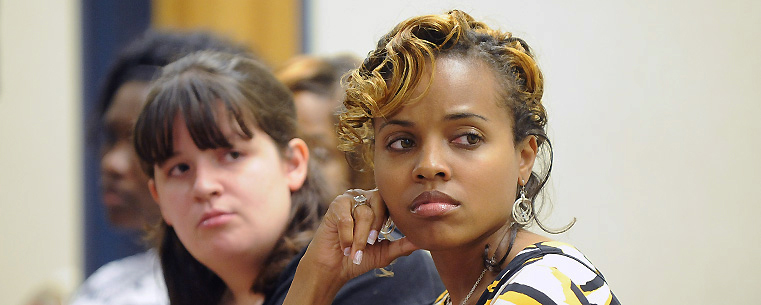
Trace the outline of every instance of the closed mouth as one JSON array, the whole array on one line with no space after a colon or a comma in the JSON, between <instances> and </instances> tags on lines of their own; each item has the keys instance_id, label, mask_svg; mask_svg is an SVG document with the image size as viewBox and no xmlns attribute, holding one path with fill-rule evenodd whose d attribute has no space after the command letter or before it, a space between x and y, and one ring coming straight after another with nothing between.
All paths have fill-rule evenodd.
<instances>
[{"instance_id":1,"label":"closed mouth","mask_svg":"<svg viewBox=\"0 0 761 305\"><path fill-rule=\"evenodd\" d=\"M424 209L430 210L425 213L432 216L430 209L431 210L435 210L439 212L432 214L440 214L460 205L462 204L450 196L442 192L435 190L427 191L420 194L414 199L410 207L410 211L417 214L419 212Z\"/></svg>"},{"instance_id":2,"label":"closed mouth","mask_svg":"<svg viewBox=\"0 0 761 305\"><path fill-rule=\"evenodd\" d=\"M202 226L206 224L211 220L217 217L224 215L231 214L231 213L224 212L216 210L212 210L212 211L205 212L202 216L198 224L198 226Z\"/></svg>"},{"instance_id":3,"label":"closed mouth","mask_svg":"<svg viewBox=\"0 0 761 305\"><path fill-rule=\"evenodd\" d=\"M110 187L105 187L102 192L102 197L103 203L107 206L117 206L122 204L124 200L121 198L123 197L122 193L118 191L115 187L112 187L108 186Z\"/></svg>"}]
</instances>

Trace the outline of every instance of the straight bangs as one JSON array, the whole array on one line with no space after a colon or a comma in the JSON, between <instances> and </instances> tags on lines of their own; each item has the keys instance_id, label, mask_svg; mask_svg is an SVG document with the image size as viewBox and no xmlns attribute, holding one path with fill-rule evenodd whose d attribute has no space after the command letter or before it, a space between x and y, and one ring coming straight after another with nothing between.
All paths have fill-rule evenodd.
<instances>
[{"instance_id":1,"label":"straight bangs","mask_svg":"<svg viewBox=\"0 0 761 305\"><path fill-rule=\"evenodd\" d=\"M175 120L182 119L195 145L201 150L233 147L222 131L219 124L230 124L231 129L245 139L251 139L253 135L254 114L241 110L245 99L239 88L232 86L230 81L220 81L219 75L212 75L198 69L191 69L183 73L178 77L156 84L149 95L144 114L135 125L136 151L143 161L142 167L150 177L154 177L153 164L161 165L174 155L173 138Z\"/></svg>"}]
</instances>

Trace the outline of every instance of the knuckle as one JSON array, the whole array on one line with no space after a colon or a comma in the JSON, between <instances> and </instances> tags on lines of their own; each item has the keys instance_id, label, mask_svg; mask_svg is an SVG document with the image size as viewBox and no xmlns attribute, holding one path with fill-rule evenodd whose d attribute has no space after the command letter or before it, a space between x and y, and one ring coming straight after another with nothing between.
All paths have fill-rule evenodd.
<instances>
[{"instance_id":1,"label":"knuckle","mask_svg":"<svg viewBox=\"0 0 761 305\"><path fill-rule=\"evenodd\" d=\"M338 221L339 226L353 226L353 219L350 217L338 217L337 223Z\"/></svg>"},{"instance_id":2,"label":"knuckle","mask_svg":"<svg viewBox=\"0 0 761 305\"><path fill-rule=\"evenodd\" d=\"M332 202L331 206L338 205L345 201L349 198L349 195L345 193L336 197Z\"/></svg>"},{"instance_id":3,"label":"knuckle","mask_svg":"<svg viewBox=\"0 0 761 305\"><path fill-rule=\"evenodd\" d=\"M374 215L374 213L371 208L364 206L360 206L355 209L354 216L357 219L365 220L369 220L373 219Z\"/></svg>"}]
</instances>

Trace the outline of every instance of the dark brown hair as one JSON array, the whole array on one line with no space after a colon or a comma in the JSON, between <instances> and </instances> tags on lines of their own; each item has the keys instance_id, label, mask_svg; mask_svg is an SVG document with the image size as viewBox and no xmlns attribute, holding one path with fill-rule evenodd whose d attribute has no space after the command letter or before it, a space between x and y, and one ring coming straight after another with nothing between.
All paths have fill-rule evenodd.
<instances>
[{"instance_id":1,"label":"dark brown hair","mask_svg":"<svg viewBox=\"0 0 761 305\"><path fill-rule=\"evenodd\" d=\"M232 146L221 131L217 119L223 105L234 130L238 130L249 140L253 135L253 128L260 128L271 137L284 157L289 141L296 136L297 128L295 108L291 94L262 64L242 56L213 52L201 52L189 55L165 67L161 77L153 82L146 104L136 123L134 134L134 145L142 163L143 168L150 177L154 177L154 166L161 164L173 154L173 124L178 115L182 117L195 144L200 149L209 149ZM194 258L179 240L173 228L162 221L158 228L156 236L162 266L171 304L218 304L227 287L218 276ZM323 182L311 164L303 187L291 194L291 211L288 227L263 266L263 270L252 286L252 291L268 294L284 268L302 248L307 245L319 223L321 201L324 196Z\"/></svg>"},{"instance_id":2,"label":"dark brown hair","mask_svg":"<svg viewBox=\"0 0 761 305\"><path fill-rule=\"evenodd\" d=\"M408 103L417 99L412 93L422 77L425 64L435 67L436 59L443 56L454 56L479 60L488 65L498 81L502 105L512 114L514 143L518 143L528 136L535 136L539 147L538 162L526 185L526 195L532 198L532 204L537 205L537 197L548 179L552 164L552 149L545 130L547 115L542 103L543 87L543 77L528 44L520 38L514 37L512 33L493 29L462 11L453 10L445 14L418 16L402 22L380 39L375 50L371 51L361 66L350 74L346 82L346 98L344 102L345 109L340 113L338 131L341 142L339 148L347 152L350 158L364 164L366 169L373 169L372 154L374 142L373 120L394 115ZM538 219L537 224L546 231L551 232L556 230L546 229Z\"/></svg>"}]
</instances>

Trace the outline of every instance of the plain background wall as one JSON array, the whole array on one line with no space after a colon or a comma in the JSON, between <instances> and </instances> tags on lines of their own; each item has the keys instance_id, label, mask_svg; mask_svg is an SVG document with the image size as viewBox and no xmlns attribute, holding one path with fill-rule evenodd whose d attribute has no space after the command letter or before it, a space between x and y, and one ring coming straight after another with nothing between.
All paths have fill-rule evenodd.
<instances>
[{"instance_id":1,"label":"plain background wall","mask_svg":"<svg viewBox=\"0 0 761 305\"><path fill-rule=\"evenodd\" d=\"M559 227L575 216L579 221L569 232L558 237L577 246L600 268L623 304L722 304L745 303L758 290L757 276L761 271L761 262L755 257L761 249L759 219L761 212L761 162L758 158L761 143L761 55L761 1L582 1L422 1L394 0L366 2L325 0L312 3L311 51L322 54L349 52L364 56L392 26L408 17L460 8L491 25L513 32L533 46L546 79L545 102L548 108L550 133L555 153L552 184L554 210L549 222Z\"/></svg>"},{"instance_id":2,"label":"plain background wall","mask_svg":"<svg viewBox=\"0 0 761 305\"><path fill-rule=\"evenodd\" d=\"M79 1L13 0L1 0L0 8L0 304L16 305L30 297L33 292L46 287L67 291L78 283L81 266L81 177L80 70Z\"/></svg>"}]
</instances>

